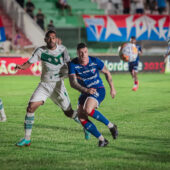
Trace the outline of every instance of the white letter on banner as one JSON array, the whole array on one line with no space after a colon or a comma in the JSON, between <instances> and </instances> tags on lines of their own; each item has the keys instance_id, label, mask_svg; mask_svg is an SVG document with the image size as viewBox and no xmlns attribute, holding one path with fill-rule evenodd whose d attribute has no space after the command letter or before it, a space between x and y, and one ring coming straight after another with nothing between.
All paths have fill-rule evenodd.
<instances>
[{"instance_id":1,"label":"white letter on banner","mask_svg":"<svg viewBox=\"0 0 170 170\"><path fill-rule=\"evenodd\" d=\"M136 30L136 38L140 37L143 33L147 31L147 27L145 19L145 16L143 16L135 20Z\"/></svg>"},{"instance_id":2,"label":"white letter on banner","mask_svg":"<svg viewBox=\"0 0 170 170\"><path fill-rule=\"evenodd\" d=\"M163 37L165 41L166 39L165 33L168 31L166 30L165 29L164 31L163 26L166 20L165 16L164 18L163 18L158 21L159 29L159 38L162 38Z\"/></svg>"},{"instance_id":3,"label":"white letter on banner","mask_svg":"<svg viewBox=\"0 0 170 170\"><path fill-rule=\"evenodd\" d=\"M18 71L15 71L14 67L17 65L14 63L10 63L8 66L8 70L10 74L14 74ZM13 68L13 69L12 70L12 68Z\"/></svg>"},{"instance_id":4,"label":"white letter on banner","mask_svg":"<svg viewBox=\"0 0 170 170\"><path fill-rule=\"evenodd\" d=\"M127 34L127 41L129 39L130 33L132 28L134 24L133 19L133 15L131 16L126 18L126 22Z\"/></svg>"},{"instance_id":5,"label":"white letter on banner","mask_svg":"<svg viewBox=\"0 0 170 170\"><path fill-rule=\"evenodd\" d=\"M122 36L122 35L114 21L115 20L113 20L109 17L107 17L107 25L105 37L105 41L111 34L119 35L117 36Z\"/></svg>"},{"instance_id":6,"label":"white letter on banner","mask_svg":"<svg viewBox=\"0 0 170 170\"><path fill-rule=\"evenodd\" d=\"M8 74L8 73L5 63L7 62L5 60L1 60L0 73L0 74L3 73Z\"/></svg>"},{"instance_id":7,"label":"white letter on banner","mask_svg":"<svg viewBox=\"0 0 170 170\"><path fill-rule=\"evenodd\" d=\"M157 30L155 26L156 22L156 21L151 18L147 16L145 16L146 21L147 25L148 29L147 27L148 31L148 37L149 39L152 31L153 30L159 37L159 32Z\"/></svg>"}]
</instances>

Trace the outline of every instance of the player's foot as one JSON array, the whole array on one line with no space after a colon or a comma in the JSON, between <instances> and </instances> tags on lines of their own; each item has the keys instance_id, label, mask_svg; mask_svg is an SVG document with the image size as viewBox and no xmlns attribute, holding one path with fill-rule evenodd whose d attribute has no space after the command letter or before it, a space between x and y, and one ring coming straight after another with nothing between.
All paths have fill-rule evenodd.
<instances>
[{"instance_id":1,"label":"player's foot","mask_svg":"<svg viewBox=\"0 0 170 170\"><path fill-rule=\"evenodd\" d=\"M100 141L100 139L98 145L100 147L104 147L108 145L109 144L108 140L104 139L104 141Z\"/></svg>"},{"instance_id":2,"label":"player's foot","mask_svg":"<svg viewBox=\"0 0 170 170\"><path fill-rule=\"evenodd\" d=\"M85 138L87 140L91 139L90 138L90 132L89 132L85 129L84 128Z\"/></svg>"},{"instance_id":3,"label":"player's foot","mask_svg":"<svg viewBox=\"0 0 170 170\"><path fill-rule=\"evenodd\" d=\"M139 82L138 80L136 85L135 83L132 89L133 91L137 91L139 87Z\"/></svg>"},{"instance_id":4,"label":"player's foot","mask_svg":"<svg viewBox=\"0 0 170 170\"><path fill-rule=\"evenodd\" d=\"M132 88L133 91L137 91L138 87L139 86L136 86Z\"/></svg>"},{"instance_id":5,"label":"player's foot","mask_svg":"<svg viewBox=\"0 0 170 170\"><path fill-rule=\"evenodd\" d=\"M0 120L0 122L6 122L7 118L6 120L6 117L1 117Z\"/></svg>"},{"instance_id":6,"label":"player's foot","mask_svg":"<svg viewBox=\"0 0 170 170\"><path fill-rule=\"evenodd\" d=\"M29 146L31 145L31 140L27 140L24 138L22 139L17 143L16 142L16 146L20 147Z\"/></svg>"},{"instance_id":7,"label":"player's foot","mask_svg":"<svg viewBox=\"0 0 170 170\"><path fill-rule=\"evenodd\" d=\"M112 135L113 139L116 139L118 136L118 132L117 125L114 125L113 127L109 129Z\"/></svg>"}]
</instances>

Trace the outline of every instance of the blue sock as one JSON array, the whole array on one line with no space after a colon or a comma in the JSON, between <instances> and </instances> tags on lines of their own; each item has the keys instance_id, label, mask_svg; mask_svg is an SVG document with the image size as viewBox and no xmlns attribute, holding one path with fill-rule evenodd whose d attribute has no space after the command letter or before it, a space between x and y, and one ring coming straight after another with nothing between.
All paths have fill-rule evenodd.
<instances>
[{"instance_id":1,"label":"blue sock","mask_svg":"<svg viewBox=\"0 0 170 170\"><path fill-rule=\"evenodd\" d=\"M97 138L100 138L98 137L102 135L101 134L97 129L95 125L90 121L88 120L84 120L86 121L81 122L85 129L88 131Z\"/></svg>"},{"instance_id":2,"label":"blue sock","mask_svg":"<svg viewBox=\"0 0 170 170\"><path fill-rule=\"evenodd\" d=\"M107 126L109 123L108 119L105 118L99 111L95 110L94 110L90 113L89 117L90 116L99 121L103 123Z\"/></svg>"}]
</instances>

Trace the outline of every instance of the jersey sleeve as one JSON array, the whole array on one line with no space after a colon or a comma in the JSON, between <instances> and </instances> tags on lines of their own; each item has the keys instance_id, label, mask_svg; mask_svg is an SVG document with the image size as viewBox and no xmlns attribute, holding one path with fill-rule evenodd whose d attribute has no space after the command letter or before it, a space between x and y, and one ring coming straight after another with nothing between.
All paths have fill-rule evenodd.
<instances>
[{"instance_id":1,"label":"jersey sleeve","mask_svg":"<svg viewBox=\"0 0 170 170\"><path fill-rule=\"evenodd\" d=\"M142 52L142 50L141 46L138 46L138 51L141 52Z\"/></svg>"},{"instance_id":2,"label":"jersey sleeve","mask_svg":"<svg viewBox=\"0 0 170 170\"><path fill-rule=\"evenodd\" d=\"M27 61L32 64L33 63L37 63L35 62L40 61L41 53L41 52L40 48L37 48L33 53L29 60Z\"/></svg>"},{"instance_id":3,"label":"jersey sleeve","mask_svg":"<svg viewBox=\"0 0 170 170\"><path fill-rule=\"evenodd\" d=\"M104 64L103 61L99 60L101 59L96 58L96 61L98 69L101 70L104 68Z\"/></svg>"},{"instance_id":4,"label":"jersey sleeve","mask_svg":"<svg viewBox=\"0 0 170 170\"><path fill-rule=\"evenodd\" d=\"M75 74L76 73L75 70L75 66L73 62L69 62L68 66L69 72L67 73L71 74Z\"/></svg>"},{"instance_id":5,"label":"jersey sleeve","mask_svg":"<svg viewBox=\"0 0 170 170\"><path fill-rule=\"evenodd\" d=\"M169 45L165 54L165 55L169 55L168 54L170 51L170 47Z\"/></svg>"},{"instance_id":6,"label":"jersey sleeve","mask_svg":"<svg viewBox=\"0 0 170 170\"><path fill-rule=\"evenodd\" d=\"M69 56L67 48L65 48L64 53L64 62L67 63L70 61L70 56Z\"/></svg>"}]
</instances>

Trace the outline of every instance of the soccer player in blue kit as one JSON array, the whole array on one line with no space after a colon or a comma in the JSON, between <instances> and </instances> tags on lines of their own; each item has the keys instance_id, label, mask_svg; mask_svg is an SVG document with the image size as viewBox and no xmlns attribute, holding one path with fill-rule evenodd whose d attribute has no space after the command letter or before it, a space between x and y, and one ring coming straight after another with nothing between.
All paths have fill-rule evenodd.
<instances>
[{"instance_id":1,"label":"soccer player in blue kit","mask_svg":"<svg viewBox=\"0 0 170 170\"><path fill-rule=\"evenodd\" d=\"M98 146L103 147L107 145L108 144L108 140L103 137L101 133L97 130L96 126L88 119L88 115L99 121L105 124L109 129L114 139L116 139L118 135L118 131L116 125L112 123L97 110L96 109L104 99L105 97L105 89L102 81L99 75L99 71L100 71L105 74L107 82L109 83L110 89L110 94L112 98L114 98L116 94L116 92L112 81L112 77L110 73L107 69L102 61L97 58L92 57L88 56L88 49L85 43L79 43L77 46L77 53L78 57L73 59L69 64L69 78L71 87L81 92L81 94L78 100L78 116L84 128L87 130L99 140Z\"/></svg>"},{"instance_id":2,"label":"soccer player in blue kit","mask_svg":"<svg viewBox=\"0 0 170 170\"><path fill-rule=\"evenodd\" d=\"M137 45L136 42L136 37L132 36L130 40L130 43L134 44L134 46L135 44L138 50L138 55L135 61L130 62L128 63L129 65L129 71L131 74L134 81L134 85L132 89L134 91L136 91L138 89L139 85L138 76L137 77L138 71L139 56L140 54L141 56L142 52L141 46Z\"/></svg>"}]
</instances>

